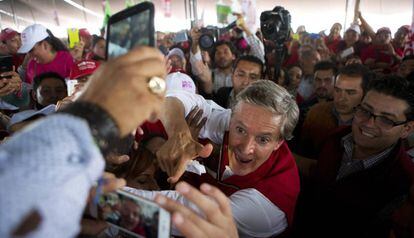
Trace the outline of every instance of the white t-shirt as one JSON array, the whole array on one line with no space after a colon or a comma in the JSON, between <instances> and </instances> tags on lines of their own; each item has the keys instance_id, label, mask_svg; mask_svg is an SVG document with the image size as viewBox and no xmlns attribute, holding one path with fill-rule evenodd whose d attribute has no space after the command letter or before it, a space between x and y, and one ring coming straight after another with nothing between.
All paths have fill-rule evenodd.
<instances>
[{"instance_id":1,"label":"white t-shirt","mask_svg":"<svg viewBox=\"0 0 414 238\"><path fill-rule=\"evenodd\" d=\"M238 231L240 237L267 237L276 235L281 233L288 227L285 213L281 210L259 191L253 188L239 190L229 197L235 221L237 225ZM224 133L228 130L231 113L231 110L222 108L212 101L205 100L202 96L185 92L178 92L167 92L167 97L174 97L180 100L184 106L186 115L196 106L203 110L203 117L207 117L206 123L200 132L200 138L207 138L217 144L222 144ZM173 199L201 214L194 204L191 203L175 191L150 191L138 190L131 188L125 188L125 190L152 200L157 193L161 193L168 197ZM227 165L225 173L227 177L233 175L231 169Z\"/></svg>"}]
</instances>

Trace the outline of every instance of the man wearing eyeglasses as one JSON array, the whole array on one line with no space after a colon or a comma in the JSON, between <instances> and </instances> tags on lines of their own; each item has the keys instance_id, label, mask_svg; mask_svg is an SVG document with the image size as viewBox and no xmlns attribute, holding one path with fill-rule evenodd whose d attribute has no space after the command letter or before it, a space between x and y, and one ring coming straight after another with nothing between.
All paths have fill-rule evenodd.
<instances>
[{"instance_id":1,"label":"man wearing eyeglasses","mask_svg":"<svg viewBox=\"0 0 414 238\"><path fill-rule=\"evenodd\" d=\"M414 165L407 155L401 140L408 137L414 130L414 97L413 90L405 79L395 76L387 76L382 79L371 82L367 92L360 105L356 107L352 126L337 131L325 144L320 154L314 175L309 183L304 186L302 197L302 202L298 209L298 230L310 237L314 235L320 237L387 237L391 224L389 220L393 212L404 200L414 179Z\"/></svg>"}]
</instances>

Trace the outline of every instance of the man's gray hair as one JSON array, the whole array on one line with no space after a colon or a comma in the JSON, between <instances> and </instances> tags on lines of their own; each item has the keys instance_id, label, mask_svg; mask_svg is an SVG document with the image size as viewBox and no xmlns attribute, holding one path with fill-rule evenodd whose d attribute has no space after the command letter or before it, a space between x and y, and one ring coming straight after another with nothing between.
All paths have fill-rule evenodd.
<instances>
[{"instance_id":1,"label":"man's gray hair","mask_svg":"<svg viewBox=\"0 0 414 238\"><path fill-rule=\"evenodd\" d=\"M299 110L295 100L291 94L284 88L269 80L260 80L253 83L239 93L236 98L236 101L233 105L233 111L239 102L244 102L255 105L263 107L267 109L273 113L282 116L281 121L281 125L280 129L281 135L285 140L289 140L293 137L292 134L295 127L298 121L299 115Z\"/></svg>"}]
</instances>

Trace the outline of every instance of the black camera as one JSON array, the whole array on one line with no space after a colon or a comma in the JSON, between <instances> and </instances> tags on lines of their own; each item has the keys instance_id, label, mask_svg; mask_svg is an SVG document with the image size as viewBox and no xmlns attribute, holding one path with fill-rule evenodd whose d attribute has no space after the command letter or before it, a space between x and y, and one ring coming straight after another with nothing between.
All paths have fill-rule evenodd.
<instances>
[{"instance_id":1,"label":"black camera","mask_svg":"<svg viewBox=\"0 0 414 238\"><path fill-rule=\"evenodd\" d=\"M226 32L227 32L233 28L237 25L237 21L234 21L225 27L221 28L219 28L215 26L210 26L204 27L200 29L201 35L199 39L199 45L200 49L207 51L208 51L213 48L215 43L218 39L220 35Z\"/></svg>"},{"instance_id":2,"label":"black camera","mask_svg":"<svg viewBox=\"0 0 414 238\"><path fill-rule=\"evenodd\" d=\"M201 34L199 38L199 46L201 50L209 51L214 45L220 33L219 32L219 28L214 26L207 26L209 27L204 27L200 29Z\"/></svg>"},{"instance_id":3,"label":"black camera","mask_svg":"<svg viewBox=\"0 0 414 238\"><path fill-rule=\"evenodd\" d=\"M280 45L288 40L290 36L290 27L291 17L289 11L285 10L282 6L277 6L271 11L266 11L262 12L260 18L261 30L264 38L275 42Z\"/></svg>"}]
</instances>

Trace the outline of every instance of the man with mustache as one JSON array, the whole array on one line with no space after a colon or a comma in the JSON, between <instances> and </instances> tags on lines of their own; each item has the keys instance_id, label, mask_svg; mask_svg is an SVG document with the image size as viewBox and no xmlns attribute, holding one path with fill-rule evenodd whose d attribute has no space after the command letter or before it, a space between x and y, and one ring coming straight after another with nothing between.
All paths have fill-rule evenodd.
<instances>
[{"instance_id":1,"label":"man with mustache","mask_svg":"<svg viewBox=\"0 0 414 238\"><path fill-rule=\"evenodd\" d=\"M302 129L300 148L299 154L307 157L314 158L316 157L324 141L335 128L346 125L351 125L354 113L354 109L361 101L367 87L370 78L369 71L366 67L360 64L350 64L341 69L335 81L333 96L333 101L321 102L311 107L305 119Z\"/></svg>"},{"instance_id":2,"label":"man with mustache","mask_svg":"<svg viewBox=\"0 0 414 238\"><path fill-rule=\"evenodd\" d=\"M331 101L333 96L334 87L334 83L335 77L337 73L337 68L335 64L329 61L319 61L314 67L314 73L312 81L313 93L310 98L303 102L298 105L300 112L298 124L294 132L294 138L289 143L289 147L296 153L300 153L300 140L302 131L301 130L307 114L311 107L320 102Z\"/></svg>"},{"instance_id":3,"label":"man with mustache","mask_svg":"<svg viewBox=\"0 0 414 238\"><path fill-rule=\"evenodd\" d=\"M320 102L325 101L331 101L333 97L334 85L334 80L337 73L337 68L335 64L329 61L322 61L317 63L314 67L314 73L312 85L313 87L313 93L311 97L307 100L299 105L301 117L305 118L306 114L312 106Z\"/></svg>"}]
</instances>

